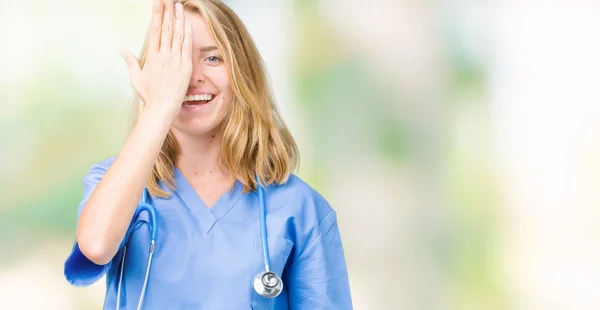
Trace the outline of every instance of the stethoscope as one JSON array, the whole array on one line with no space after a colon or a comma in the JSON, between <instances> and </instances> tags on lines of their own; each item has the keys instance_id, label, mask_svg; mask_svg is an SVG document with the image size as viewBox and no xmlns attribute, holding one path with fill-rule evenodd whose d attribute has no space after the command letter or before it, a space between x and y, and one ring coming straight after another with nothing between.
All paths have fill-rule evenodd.
<instances>
[{"instance_id":1,"label":"stethoscope","mask_svg":"<svg viewBox=\"0 0 600 310\"><path fill-rule=\"evenodd\" d=\"M274 298L280 294L283 286L281 278L275 273L270 270L270 263L267 240L266 225L266 212L263 188L257 182L257 190L259 202L259 213L261 232L263 258L264 262L265 271L261 272L254 277L253 284L254 290L260 295L267 298ZM148 200L148 193L146 188L131 222L135 223L139 215L143 211L147 211L149 215L149 224L151 232L150 237L150 246L144 279L137 308L139 310L141 309L146 291L148 280L157 238L158 230L156 209ZM120 310L121 287L122 283L127 246L124 246L119 273L119 279L117 292L116 309Z\"/></svg>"}]
</instances>

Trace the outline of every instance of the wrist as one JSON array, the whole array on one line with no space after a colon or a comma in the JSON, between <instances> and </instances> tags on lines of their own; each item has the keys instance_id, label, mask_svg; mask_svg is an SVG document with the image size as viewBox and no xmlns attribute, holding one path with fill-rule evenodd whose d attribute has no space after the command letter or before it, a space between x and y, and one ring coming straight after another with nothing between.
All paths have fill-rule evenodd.
<instances>
[{"instance_id":1,"label":"wrist","mask_svg":"<svg viewBox=\"0 0 600 310\"><path fill-rule=\"evenodd\" d=\"M161 104L152 104L145 104L138 116L137 123L149 123L152 127L157 128L161 128L167 130L171 127L173 121L176 115L172 115L169 111L165 111Z\"/></svg>"}]
</instances>

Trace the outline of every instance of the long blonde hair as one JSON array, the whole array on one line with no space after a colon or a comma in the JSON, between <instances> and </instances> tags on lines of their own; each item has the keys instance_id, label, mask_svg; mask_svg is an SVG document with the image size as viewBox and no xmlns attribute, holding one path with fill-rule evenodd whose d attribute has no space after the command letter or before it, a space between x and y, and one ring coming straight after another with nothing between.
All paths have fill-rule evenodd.
<instances>
[{"instance_id":1,"label":"long blonde hair","mask_svg":"<svg viewBox=\"0 0 600 310\"><path fill-rule=\"evenodd\" d=\"M280 115L268 84L264 63L246 27L235 13L227 5L217 0L175 0L183 4L185 10L201 14L207 23L227 66L234 96L233 101L218 128L221 138L221 156L223 163L233 177L244 185L244 192L256 189L257 183L254 175L265 185L285 183L291 174L299 167L299 154L296 143ZM171 195L159 186L160 180L175 191L174 167L179 151L179 145L170 131L165 140L160 153L155 161L147 187L151 195L165 198ZM139 60L142 69L145 63L148 47L148 37L146 37ZM136 107L135 123L142 106L140 98L134 95L132 102Z\"/></svg>"}]
</instances>

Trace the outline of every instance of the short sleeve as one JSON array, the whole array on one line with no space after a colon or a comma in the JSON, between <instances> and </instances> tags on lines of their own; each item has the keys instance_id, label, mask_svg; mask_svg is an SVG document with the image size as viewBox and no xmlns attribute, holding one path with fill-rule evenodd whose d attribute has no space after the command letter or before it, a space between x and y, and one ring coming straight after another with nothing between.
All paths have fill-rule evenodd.
<instances>
[{"instance_id":1,"label":"short sleeve","mask_svg":"<svg viewBox=\"0 0 600 310\"><path fill-rule=\"evenodd\" d=\"M319 235L310 243L290 266L286 273L290 309L332 309L347 310L352 308L348 274L335 211L331 211L319 224Z\"/></svg>"},{"instance_id":2,"label":"short sleeve","mask_svg":"<svg viewBox=\"0 0 600 310\"><path fill-rule=\"evenodd\" d=\"M92 284L99 280L110 268L112 261L105 265L97 265L91 261L83 254L79 248L77 241L75 241L70 254L66 260L64 266L64 274L68 282L75 286L87 286ZM111 157L97 164L93 165L87 174L84 178L83 195L82 199L78 207L78 221L84 207L102 178L116 157ZM123 247L125 242L122 242L119 250Z\"/></svg>"}]
</instances>

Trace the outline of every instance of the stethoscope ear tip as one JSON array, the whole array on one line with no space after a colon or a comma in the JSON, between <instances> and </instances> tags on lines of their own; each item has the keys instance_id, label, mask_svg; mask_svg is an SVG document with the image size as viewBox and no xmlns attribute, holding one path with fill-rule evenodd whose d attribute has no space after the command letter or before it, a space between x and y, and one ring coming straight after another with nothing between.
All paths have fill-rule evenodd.
<instances>
[{"instance_id":1,"label":"stethoscope ear tip","mask_svg":"<svg viewBox=\"0 0 600 310\"><path fill-rule=\"evenodd\" d=\"M278 296L281 292L283 287L281 278L276 274L272 272L262 272L255 276L253 284L255 291L260 295L266 298L274 298Z\"/></svg>"}]
</instances>

